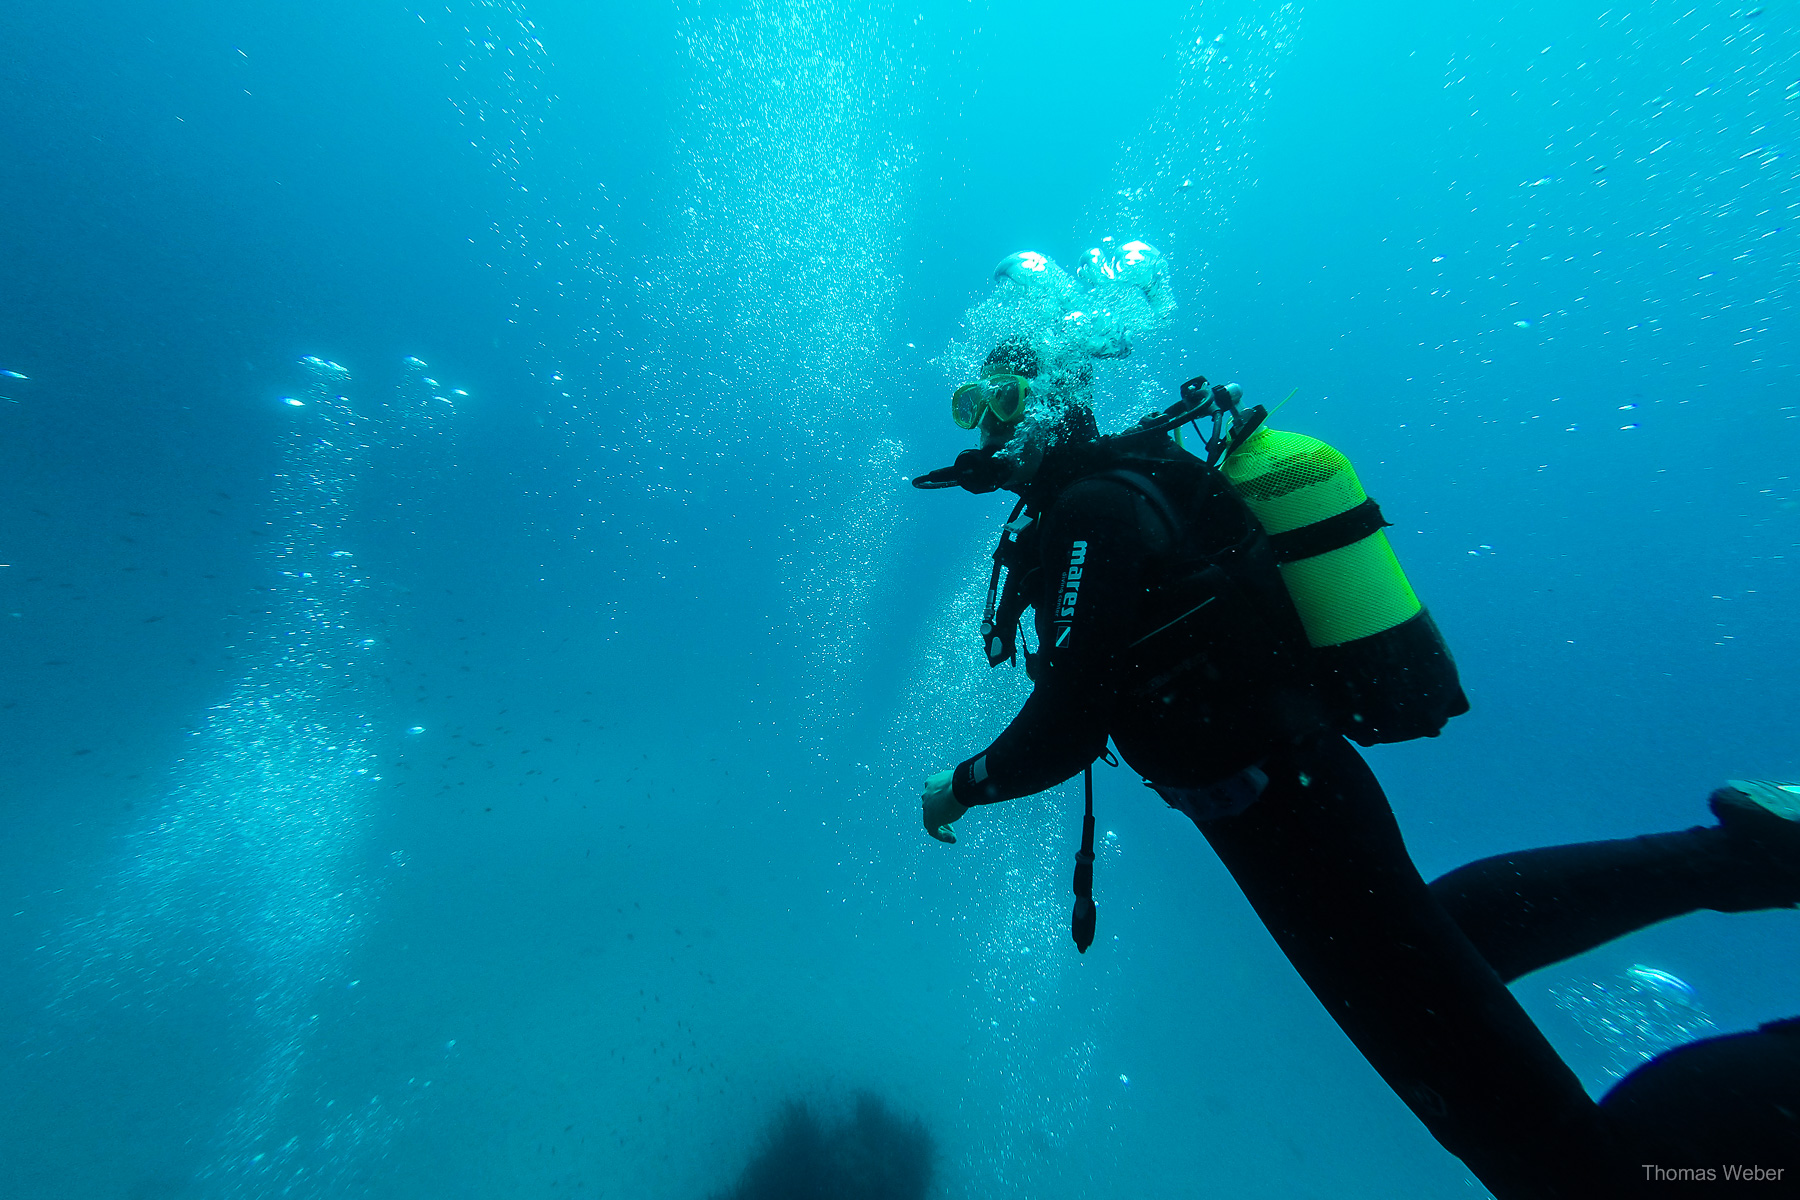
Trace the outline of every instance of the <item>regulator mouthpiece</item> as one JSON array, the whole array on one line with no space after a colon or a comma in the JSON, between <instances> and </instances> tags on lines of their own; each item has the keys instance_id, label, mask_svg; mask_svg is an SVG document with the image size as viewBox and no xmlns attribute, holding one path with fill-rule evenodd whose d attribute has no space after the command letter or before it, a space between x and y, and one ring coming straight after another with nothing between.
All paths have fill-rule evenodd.
<instances>
[{"instance_id":1,"label":"regulator mouthpiece","mask_svg":"<svg viewBox=\"0 0 1800 1200\"><path fill-rule=\"evenodd\" d=\"M931 490L960 487L974 494L985 494L998 490L1011 474L1013 463L998 456L998 448L978 448L961 451L953 464L914 478L911 483L916 489Z\"/></svg>"}]
</instances>

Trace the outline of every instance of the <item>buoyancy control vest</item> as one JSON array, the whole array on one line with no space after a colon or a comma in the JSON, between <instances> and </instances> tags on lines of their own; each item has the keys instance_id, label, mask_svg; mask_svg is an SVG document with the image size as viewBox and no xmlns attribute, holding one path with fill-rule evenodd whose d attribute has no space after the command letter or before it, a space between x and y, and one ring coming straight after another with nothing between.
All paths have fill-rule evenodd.
<instances>
[{"instance_id":1,"label":"buoyancy control vest","mask_svg":"<svg viewBox=\"0 0 1800 1200\"><path fill-rule=\"evenodd\" d=\"M1133 433L1062 447L1046 460L997 546L983 633L984 649L993 665L1015 658L1019 618L1035 606L1040 646L1054 640L1056 572L1042 565L1041 519L1097 482L1133 492L1140 529L1152 554L1145 564L1144 593L1114 664L1114 741L1142 773L1161 782L1201 785L1254 765L1284 745L1331 727L1310 676L1305 631L1283 585L1272 545L1253 514L1219 471L1180 449L1168 435ZM1036 679L1039 654L1025 648L1025 669ZM1003 593L998 586L1001 568L1008 572Z\"/></svg>"}]
</instances>

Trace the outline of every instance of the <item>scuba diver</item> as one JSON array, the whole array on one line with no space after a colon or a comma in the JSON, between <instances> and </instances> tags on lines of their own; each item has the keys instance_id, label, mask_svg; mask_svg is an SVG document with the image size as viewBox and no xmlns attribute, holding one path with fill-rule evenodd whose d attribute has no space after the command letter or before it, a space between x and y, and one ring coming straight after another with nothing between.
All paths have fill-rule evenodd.
<instances>
[{"instance_id":1,"label":"scuba diver","mask_svg":"<svg viewBox=\"0 0 1800 1200\"><path fill-rule=\"evenodd\" d=\"M1637 839L1529 851L1470 863L1428 886L1411 861L1384 792L1350 741L1368 745L1433 735L1468 707L1447 647L1395 562L1380 514L1341 455L1316 440L1268 429L1236 388L1189 381L1178 403L1120 434L1101 437L1091 407L1092 360L1104 340L1004 337L952 399L953 419L981 441L914 485L1019 495L997 549L980 638L992 666L1019 657L1023 612L1033 608L1037 649L1022 648L1034 689L1017 716L985 750L925 781L923 826L942 843L969 809L1041 792L1083 772L1112 745L1165 801L1194 820L1290 961L1346 1034L1433 1135L1501 1199L1630 1195L1645 1161L1684 1129L1706 1147L1789 1148L1800 1138L1800 1021L1681 1048L1634 1074L1597 1106L1503 982L1661 919L1702 908L1737 912L1800 903L1800 786L1737 781L1712 797L1719 825ZM1082 951L1093 938L1091 772L1073 932ZM1202 457L1181 447L1180 426L1211 419ZM1713 1098L1700 1126L1689 1120L1692 1095Z\"/></svg>"}]
</instances>

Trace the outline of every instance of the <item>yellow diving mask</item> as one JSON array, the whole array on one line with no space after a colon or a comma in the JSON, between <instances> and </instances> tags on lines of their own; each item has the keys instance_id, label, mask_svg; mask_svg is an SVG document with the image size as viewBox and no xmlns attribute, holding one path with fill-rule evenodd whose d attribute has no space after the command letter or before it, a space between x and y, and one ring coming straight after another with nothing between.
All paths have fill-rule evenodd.
<instances>
[{"instance_id":1,"label":"yellow diving mask","mask_svg":"<svg viewBox=\"0 0 1800 1200\"><path fill-rule=\"evenodd\" d=\"M990 413L999 424L1014 424L1023 417L1030 390L1030 380L1023 376L1011 374L995 374L958 387L952 395L952 418L963 430L973 430L981 423L984 416Z\"/></svg>"}]
</instances>

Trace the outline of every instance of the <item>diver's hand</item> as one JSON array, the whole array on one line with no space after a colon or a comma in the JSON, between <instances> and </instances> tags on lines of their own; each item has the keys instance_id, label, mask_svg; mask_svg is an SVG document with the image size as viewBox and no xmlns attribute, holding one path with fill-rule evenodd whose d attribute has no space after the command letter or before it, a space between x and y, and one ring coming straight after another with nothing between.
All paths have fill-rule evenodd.
<instances>
[{"instance_id":1,"label":"diver's hand","mask_svg":"<svg viewBox=\"0 0 1800 1200\"><path fill-rule=\"evenodd\" d=\"M949 826L968 812L967 807L956 801L952 788L953 770L944 770L928 777L923 794L923 815L924 827L930 836L940 841L953 844L956 839Z\"/></svg>"}]
</instances>

